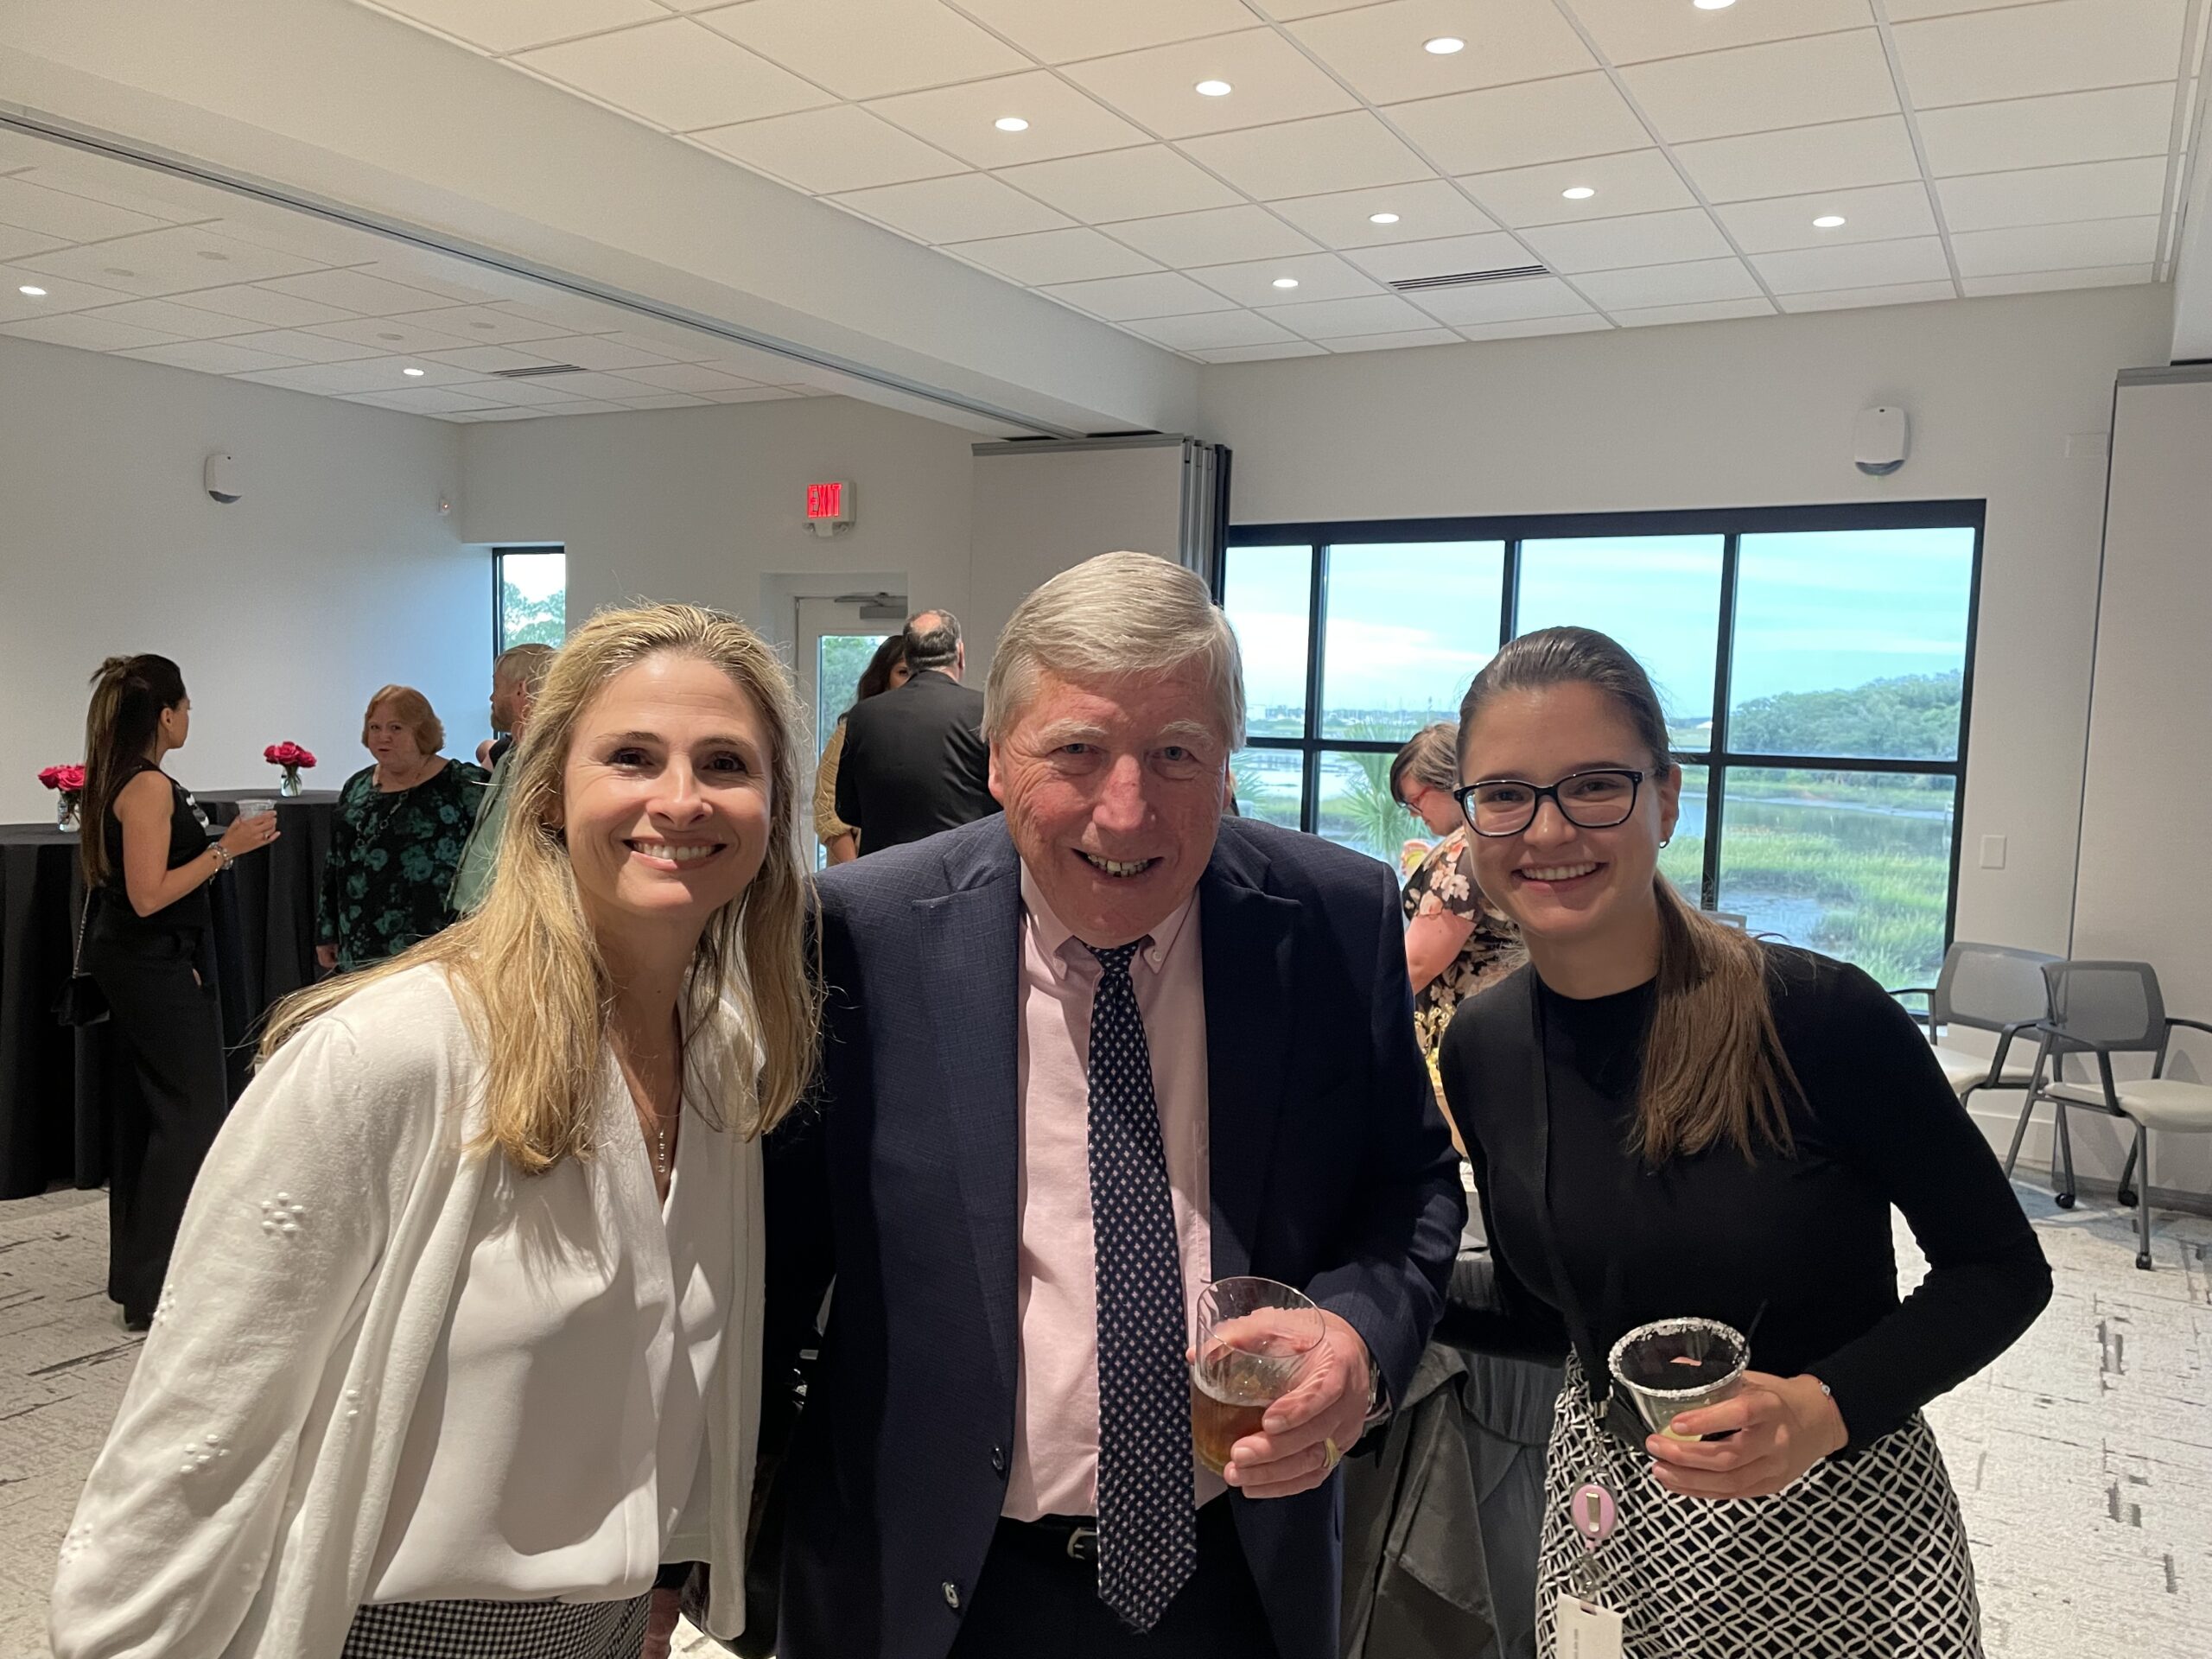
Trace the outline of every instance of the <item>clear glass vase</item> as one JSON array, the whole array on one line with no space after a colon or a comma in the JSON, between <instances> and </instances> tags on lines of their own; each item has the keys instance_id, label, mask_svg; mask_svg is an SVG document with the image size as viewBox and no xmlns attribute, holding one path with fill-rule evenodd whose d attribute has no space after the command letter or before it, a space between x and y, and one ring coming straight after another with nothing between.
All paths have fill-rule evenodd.
<instances>
[{"instance_id":1,"label":"clear glass vase","mask_svg":"<svg viewBox=\"0 0 2212 1659\"><path fill-rule=\"evenodd\" d=\"M79 808L80 798L76 793L59 792L56 812L56 824L58 830L74 833L79 827Z\"/></svg>"},{"instance_id":2,"label":"clear glass vase","mask_svg":"<svg viewBox=\"0 0 2212 1659\"><path fill-rule=\"evenodd\" d=\"M303 787L298 766L282 766L279 790L280 796L286 798L296 798L302 794Z\"/></svg>"}]
</instances>

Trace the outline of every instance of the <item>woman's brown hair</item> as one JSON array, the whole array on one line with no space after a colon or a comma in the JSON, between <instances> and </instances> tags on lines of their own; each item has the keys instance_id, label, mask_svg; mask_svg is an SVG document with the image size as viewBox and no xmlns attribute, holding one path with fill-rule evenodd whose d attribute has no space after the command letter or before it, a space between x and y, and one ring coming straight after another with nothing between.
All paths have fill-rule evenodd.
<instances>
[{"instance_id":1,"label":"woman's brown hair","mask_svg":"<svg viewBox=\"0 0 2212 1659\"><path fill-rule=\"evenodd\" d=\"M431 755L442 749L446 732L426 696L410 686L391 684L381 688L369 701L364 715L363 744L367 744L367 728L380 707L390 709L391 717L411 731L423 753Z\"/></svg>"},{"instance_id":2,"label":"woman's brown hair","mask_svg":"<svg viewBox=\"0 0 2212 1659\"><path fill-rule=\"evenodd\" d=\"M1788 1107L1804 1096L1781 1045L1771 1013L1764 949L1758 940L1689 906L1663 874L1655 874L1654 890L1662 931L1656 1009L1645 1042L1634 1142L1649 1166L1701 1153L1725 1141L1751 1160L1761 1148L1789 1153L1793 1147ZM1662 706L1646 673L1630 653L1605 634L1580 627L1554 627L1511 640L1476 675L1460 707L1461 756L1484 706L1500 695L1580 683L1598 689L1619 709L1651 755L1653 777L1662 780L1675 771Z\"/></svg>"},{"instance_id":3,"label":"woman's brown hair","mask_svg":"<svg viewBox=\"0 0 2212 1659\"><path fill-rule=\"evenodd\" d=\"M86 785L80 809L79 861L87 889L97 888L111 873L105 830L116 798L135 772L131 767L153 744L162 711L184 703L187 695L178 666L166 657L145 653L105 658L92 679L92 693L88 705L85 747Z\"/></svg>"},{"instance_id":4,"label":"woman's brown hair","mask_svg":"<svg viewBox=\"0 0 2212 1659\"><path fill-rule=\"evenodd\" d=\"M1390 797L1402 806L1407 804L1405 785L1408 777L1415 785L1452 792L1459 785L1458 724L1449 721L1436 721L1421 729L1401 747L1391 764L1388 775Z\"/></svg>"}]
</instances>

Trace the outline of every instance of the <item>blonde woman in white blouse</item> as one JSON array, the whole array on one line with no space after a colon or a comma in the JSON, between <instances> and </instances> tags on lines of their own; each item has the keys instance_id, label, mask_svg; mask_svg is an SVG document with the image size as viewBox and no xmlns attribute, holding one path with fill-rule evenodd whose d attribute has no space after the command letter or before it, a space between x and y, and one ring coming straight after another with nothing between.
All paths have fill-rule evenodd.
<instances>
[{"instance_id":1,"label":"blonde woman in white blouse","mask_svg":"<svg viewBox=\"0 0 2212 1659\"><path fill-rule=\"evenodd\" d=\"M738 621L691 607L658 606L595 616L560 652L532 712L490 896L474 915L391 962L302 993L272 1020L259 1074L218 1139L193 1193L152 1332L62 1548L50 1624L57 1659L368 1659L372 1656L626 1659L674 1621L671 1593L651 1594L663 1562L703 1561L711 1567L708 1628L725 1637L741 1629L743 1539L758 1413L762 1287L760 1135L789 1109L812 1064L818 1001L802 956L810 887L795 850L797 707L774 652Z\"/></svg>"}]
</instances>

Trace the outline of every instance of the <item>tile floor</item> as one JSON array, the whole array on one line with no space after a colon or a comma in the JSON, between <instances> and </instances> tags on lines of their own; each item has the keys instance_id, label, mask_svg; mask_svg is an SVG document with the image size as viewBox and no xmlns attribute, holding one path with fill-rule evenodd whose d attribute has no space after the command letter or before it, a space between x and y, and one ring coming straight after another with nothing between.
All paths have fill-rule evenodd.
<instances>
[{"instance_id":1,"label":"tile floor","mask_svg":"<svg viewBox=\"0 0 2212 1659\"><path fill-rule=\"evenodd\" d=\"M1962 1497L1976 1555L1991 1659L2075 1659L2083 1653L2212 1656L2212 1220L2167 1215L2159 1221L2155 1273L2137 1272L2130 1215L2092 1198L2070 1214L2024 1187L2022 1195L2056 1269L2057 1295L2037 1326L2001 1362L1931 1409ZM103 1194L67 1192L0 1205L0 1659L45 1655L45 1607L54 1556L87 1466L108 1427L137 1348L103 1294L106 1217ZM688 1632L680 1650L710 1655L713 1644Z\"/></svg>"}]
</instances>

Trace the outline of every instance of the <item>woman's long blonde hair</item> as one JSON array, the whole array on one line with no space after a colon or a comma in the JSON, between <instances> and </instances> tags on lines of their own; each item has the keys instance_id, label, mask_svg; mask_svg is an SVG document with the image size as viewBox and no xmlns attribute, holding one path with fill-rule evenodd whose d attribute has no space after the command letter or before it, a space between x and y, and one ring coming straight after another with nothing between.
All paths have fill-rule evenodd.
<instances>
[{"instance_id":1,"label":"woman's long blonde hair","mask_svg":"<svg viewBox=\"0 0 2212 1659\"><path fill-rule=\"evenodd\" d=\"M1653 881L1661 930L1656 1008L1644 1046L1634 1142L1649 1166L1726 1143L1750 1159L1761 1148L1789 1153L1793 1144L1788 1108L1802 1098L1802 1087L1781 1045L1771 1010L1764 949L1757 939L1688 906L1662 872ZM1588 684L1606 695L1624 715L1651 754L1654 778L1662 780L1675 770L1662 702L1640 663L1609 635L1580 627L1554 627L1522 635L1508 643L1475 677L1460 707L1460 758L1483 706L1497 695L1571 683Z\"/></svg>"},{"instance_id":2,"label":"woman's long blonde hair","mask_svg":"<svg viewBox=\"0 0 2212 1659\"><path fill-rule=\"evenodd\" d=\"M771 735L772 795L768 842L760 870L744 894L709 918L687 983L684 1029L701 1030L721 997L736 1003L755 1052L734 1054L702 1074L728 1076L740 1098L757 1058L760 1081L744 1133L764 1133L788 1111L812 1071L819 1021L819 980L805 957L814 890L793 836L802 715L785 670L772 648L740 620L692 605L661 604L599 613L576 631L554 658L513 755L505 823L490 890L476 912L390 961L302 990L275 1010L259 1050L264 1060L312 1020L382 979L427 963L443 966L486 1058L482 1145L497 1147L525 1174L591 1152L596 1100L604 1078L613 987L579 900L567 849L551 822L560 804L566 762L578 721L608 683L632 666L665 653L718 667L753 701Z\"/></svg>"}]
</instances>

